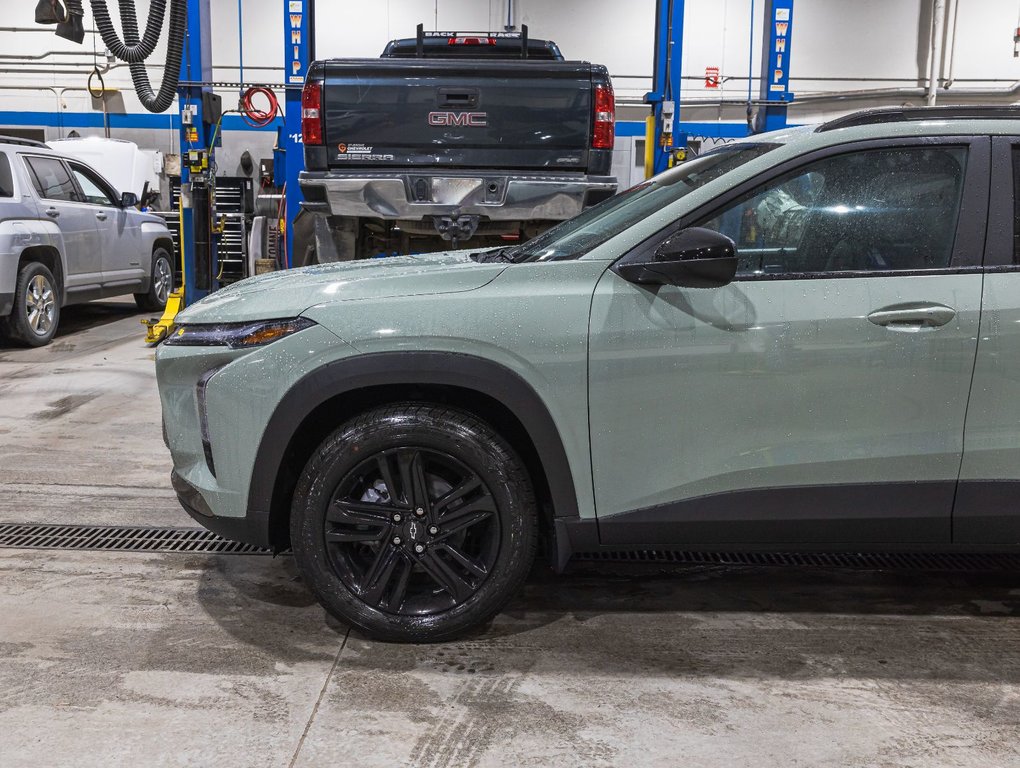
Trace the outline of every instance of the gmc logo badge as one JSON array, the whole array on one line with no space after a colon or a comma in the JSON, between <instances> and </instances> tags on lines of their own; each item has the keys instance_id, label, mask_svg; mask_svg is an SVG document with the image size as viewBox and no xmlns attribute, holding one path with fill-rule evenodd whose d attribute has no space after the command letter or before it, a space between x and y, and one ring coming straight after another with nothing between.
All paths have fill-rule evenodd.
<instances>
[{"instance_id":1,"label":"gmc logo badge","mask_svg":"<svg viewBox=\"0 0 1020 768\"><path fill-rule=\"evenodd\" d=\"M432 126L452 126L487 127L487 113L483 112L430 112L428 115L428 123Z\"/></svg>"}]
</instances>

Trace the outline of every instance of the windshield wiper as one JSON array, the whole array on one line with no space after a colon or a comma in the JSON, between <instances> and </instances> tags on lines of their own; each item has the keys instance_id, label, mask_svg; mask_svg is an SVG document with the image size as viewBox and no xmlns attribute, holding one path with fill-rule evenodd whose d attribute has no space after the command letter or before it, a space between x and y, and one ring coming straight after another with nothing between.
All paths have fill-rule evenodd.
<instances>
[{"instance_id":1,"label":"windshield wiper","mask_svg":"<svg viewBox=\"0 0 1020 768\"><path fill-rule=\"evenodd\" d=\"M471 258L480 263L495 263L499 262L508 263L514 263L516 260L512 255L518 246L508 246L504 247L496 248L471 254Z\"/></svg>"}]
</instances>

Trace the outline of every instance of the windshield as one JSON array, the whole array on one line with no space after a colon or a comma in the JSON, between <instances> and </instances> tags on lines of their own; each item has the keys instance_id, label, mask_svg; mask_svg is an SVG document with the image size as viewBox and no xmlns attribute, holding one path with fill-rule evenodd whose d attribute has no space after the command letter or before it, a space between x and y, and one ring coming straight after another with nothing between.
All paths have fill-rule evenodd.
<instances>
[{"instance_id":1,"label":"windshield","mask_svg":"<svg viewBox=\"0 0 1020 768\"><path fill-rule=\"evenodd\" d=\"M775 144L739 144L720 148L676 167L611 198L550 229L538 237L520 245L478 254L478 261L543 261L576 259L659 210L737 167L775 148Z\"/></svg>"}]
</instances>

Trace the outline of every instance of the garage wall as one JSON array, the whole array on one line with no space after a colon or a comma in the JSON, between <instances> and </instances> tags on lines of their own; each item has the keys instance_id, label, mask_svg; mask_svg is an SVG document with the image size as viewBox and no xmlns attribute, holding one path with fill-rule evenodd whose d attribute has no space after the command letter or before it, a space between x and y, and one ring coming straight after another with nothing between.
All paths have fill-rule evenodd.
<instances>
[{"instance_id":1,"label":"garage wall","mask_svg":"<svg viewBox=\"0 0 1020 768\"><path fill-rule=\"evenodd\" d=\"M810 122L857 108L922 101L916 92L923 85L927 67L931 0L798 0L795 6L791 73L793 91L805 100L791 107L791 121ZM83 90L93 63L93 36L82 46L73 45L34 25L32 2L6 3L0 36L0 126L45 126L48 138L62 137L73 129L84 135L102 133L102 103L95 103ZM647 112L640 100L651 84L655 0L516 0L513 23L527 23L533 36L555 38L567 56L606 64L613 72L622 121L640 121ZM686 0L681 119L697 123L730 122L737 131L743 123L749 61L758 75L763 3L752 0ZM411 35L419 20L429 28L471 30L500 29L506 22L506 0L378 0L366 3L318 1L316 39L319 56L376 56L389 38ZM1020 59L1013 58L1012 36L1017 17L1017 0L960 0L953 87L940 93L940 103L980 100L1017 101L1015 94L968 96L968 88L1005 88L1020 78ZM282 0L243 0L245 80L275 83L283 81ZM171 116L150 116L137 104L126 67L115 65L106 74L107 87L121 89L108 102L112 134L170 153L177 147ZM238 80L238 17L236 0L216 0L212 3L213 59L217 80ZM272 150L274 133L243 130L238 122L227 123L221 169L232 173L244 148L259 158ZM834 98L832 93L863 89L911 89L849 100ZM720 89L705 88L704 74L708 66L718 67L725 81ZM221 90L226 105L236 102L237 90ZM106 67L101 41L97 43L100 66ZM621 141L621 152L630 152L633 140ZM161 67L152 66L152 78L158 83ZM147 11L148 0L137 0L141 14ZM161 47L152 61L161 60Z\"/></svg>"}]
</instances>

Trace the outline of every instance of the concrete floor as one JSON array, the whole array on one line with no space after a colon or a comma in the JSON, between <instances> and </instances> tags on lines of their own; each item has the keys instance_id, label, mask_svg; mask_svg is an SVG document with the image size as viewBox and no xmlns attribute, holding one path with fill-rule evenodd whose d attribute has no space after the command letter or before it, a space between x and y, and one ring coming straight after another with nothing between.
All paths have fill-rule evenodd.
<instances>
[{"instance_id":1,"label":"concrete floor","mask_svg":"<svg viewBox=\"0 0 1020 768\"><path fill-rule=\"evenodd\" d=\"M557 578L537 569L524 594L486 630L462 642L420 648L369 642L327 618L301 585L290 558L31 551L0 549L0 767L71 766L417 766L1020 766L1020 575L959 575L807 569L598 567ZM151 360L132 304L112 302L67 310L61 336L45 350L0 350L0 522L190 525L167 488L168 457L162 445Z\"/></svg>"}]
</instances>

